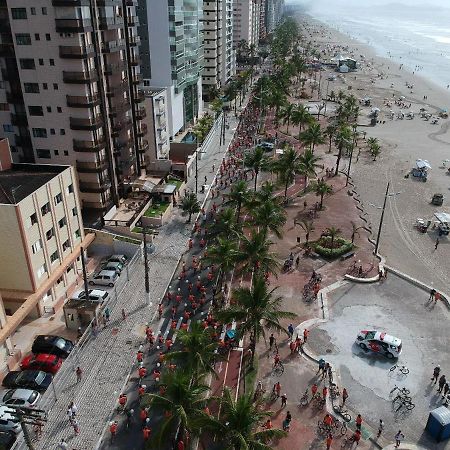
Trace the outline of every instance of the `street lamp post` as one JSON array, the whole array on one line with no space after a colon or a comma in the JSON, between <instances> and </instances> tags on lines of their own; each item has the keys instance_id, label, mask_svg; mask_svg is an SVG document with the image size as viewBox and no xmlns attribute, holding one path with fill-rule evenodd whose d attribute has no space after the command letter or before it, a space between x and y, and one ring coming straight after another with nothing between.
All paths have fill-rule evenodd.
<instances>
[{"instance_id":1,"label":"street lamp post","mask_svg":"<svg viewBox=\"0 0 450 450\"><path fill-rule=\"evenodd\" d=\"M378 252L379 245L382 228L384 217L385 210L390 184L388 181L385 194L384 199L381 216L378 230L375 248L375 252L373 253L377 254Z\"/></svg>"},{"instance_id":2,"label":"street lamp post","mask_svg":"<svg viewBox=\"0 0 450 450\"><path fill-rule=\"evenodd\" d=\"M328 99L328 90L330 82L330 80L328 80L327 83L326 91L325 102L324 117L326 116L327 105Z\"/></svg>"}]
</instances>

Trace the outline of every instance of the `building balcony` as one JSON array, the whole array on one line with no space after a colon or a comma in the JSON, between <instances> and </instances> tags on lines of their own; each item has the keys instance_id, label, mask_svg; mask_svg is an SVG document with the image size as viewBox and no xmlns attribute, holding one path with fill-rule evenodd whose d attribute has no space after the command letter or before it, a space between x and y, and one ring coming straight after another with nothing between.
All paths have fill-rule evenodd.
<instances>
[{"instance_id":1,"label":"building balcony","mask_svg":"<svg viewBox=\"0 0 450 450\"><path fill-rule=\"evenodd\" d=\"M116 105L111 106L108 111L109 116L112 117L117 117L118 115L123 114L131 110L131 106L128 102L124 102L124 103Z\"/></svg>"},{"instance_id":2,"label":"building balcony","mask_svg":"<svg viewBox=\"0 0 450 450\"><path fill-rule=\"evenodd\" d=\"M115 40L103 42L102 49L102 51L106 53L110 53L117 52L124 49L125 47L125 40L123 39L117 39L119 40Z\"/></svg>"},{"instance_id":3,"label":"building balcony","mask_svg":"<svg viewBox=\"0 0 450 450\"><path fill-rule=\"evenodd\" d=\"M144 119L147 115L146 110L144 107L140 107L136 109L135 114L136 119L140 120Z\"/></svg>"},{"instance_id":4,"label":"building balcony","mask_svg":"<svg viewBox=\"0 0 450 450\"><path fill-rule=\"evenodd\" d=\"M66 95L67 106L71 107L80 108L89 108L100 105L100 98L98 94L95 94L91 96L74 96Z\"/></svg>"},{"instance_id":5,"label":"building balcony","mask_svg":"<svg viewBox=\"0 0 450 450\"><path fill-rule=\"evenodd\" d=\"M85 6L89 6L89 0L52 0L52 5L56 7L70 7Z\"/></svg>"},{"instance_id":6,"label":"building balcony","mask_svg":"<svg viewBox=\"0 0 450 450\"><path fill-rule=\"evenodd\" d=\"M125 119L123 120L114 122L111 127L111 134L113 137L117 137L120 133L127 130L131 128L132 123L131 119Z\"/></svg>"},{"instance_id":7,"label":"building balcony","mask_svg":"<svg viewBox=\"0 0 450 450\"><path fill-rule=\"evenodd\" d=\"M125 0L126 6L137 6L137 2L138 4L137 0Z\"/></svg>"},{"instance_id":8,"label":"building balcony","mask_svg":"<svg viewBox=\"0 0 450 450\"><path fill-rule=\"evenodd\" d=\"M122 94L128 89L128 82L126 79L122 80L118 83L107 87L106 96L111 97L116 96Z\"/></svg>"},{"instance_id":9,"label":"building balcony","mask_svg":"<svg viewBox=\"0 0 450 450\"><path fill-rule=\"evenodd\" d=\"M144 93L139 91L140 92L135 93L134 95L134 99L133 99L135 103L140 103L144 101L145 100L145 96Z\"/></svg>"},{"instance_id":10,"label":"building balcony","mask_svg":"<svg viewBox=\"0 0 450 450\"><path fill-rule=\"evenodd\" d=\"M145 124L141 124L141 125L137 130L137 136L140 137L144 137L147 133L148 132L147 125Z\"/></svg>"},{"instance_id":11,"label":"building balcony","mask_svg":"<svg viewBox=\"0 0 450 450\"><path fill-rule=\"evenodd\" d=\"M107 166L108 163L106 159L101 159L99 160L91 162L77 161L76 162L76 168L78 172L85 173L90 173L101 172L105 170Z\"/></svg>"},{"instance_id":12,"label":"building balcony","mask_svg":"<svg viewBox=\"0 0 450 450\"><path fill-rule=\"evenodd\" d=\"M140 45L141 41L139 36L131 36L129 40L129 45L131 46L135 46Z\"/></svg>"},{"instance_id":13,"label":"building balcony","mask_svg":"<svg viewBox=\"0 0 450 450\"><path fill-rule=\"evenodd\" d=\"M121 6L122 4L121 0L97 0L97 5L100 6Z\"/></svg>"},{"instance_id":14,"label":"building balcony","mask_svg":"<svg viewBox=\"0 0 450 450\"><path fill-rule=\"evenodd\" d=\"M104 124L101 116L99 115L92 118L78 118L70 117L70 126L72 130L90 130L92 131L101 128Z\"/></svg>"},{"instance_id":15,"label":"building balcony","mask_svg":"<svg viewBox=\"0 0 450 450\"><path fill-rule=\"evenodd\" d=\"M92 31L92 24L90 19L55 19L56 31L64 33L67 32L85 32Z\"/></svg>"},{"instance_id":16,"label":"building balcony","mask_svg":"<svg viewBox=\"0 0 450 450\"><path fill-rule=\"evenodd\" d=\"M104 180L99 180L99 182L98 183L94 182L88 182L80 181L79 184L80 191L86 193L99 193L106 192L111 187L111 183L110 180L106 179Z\"/></svg>"},{"instance_id":17,"label":"building balcony","mask_svg":"<svg viewBox=\"0 0 450 450\"><path fill-rule=\"evenodd\" d=\"M140 64L140 60L138 55L131 55L129 59L130 65L133 66L139 66Z\"/></svg>"},{"instance_id":18,"label":"building balcony","mask_svg":"<svg viewBox=\"0 0 450 450\"><path fill-rule=\"evenodd\" d=\"M132 154L132 150L134 143L133 139L130 139L125 142L119 142L114 144L114 154L117 155L121 155L123 151L125 153Z\"/></svg>"},{"instance_id":19,"label":"building balcony","mask_svg":"<svg viewBox=\"0 0 450 450\"><path fill-rule=\"evenodd\" d=\"M63 81L66 83L75 84L79 84L90 83L98 80L98 76L96 70L90 71L83 71L77 72L67 71L63 71Z\"/></svg>"},{"instance_id":20,"label":"building balcony","mask_svg":"<svg viewBox=\"0 0 450 450\"><path fill-rule=\"evenodd\" d=\"M59 54L61 58L74 59L83 59L95 56L94 55L94 47L91 45L85 47L77 46L59 46Z\"/></svg>"},{"instance_id":21,"label":"building balcony","mask_svg":"<svg viewBox=\"0 0 450 450\"><path fill-rule=\"evenodd\" d=\"M118 63L106 64L104 68L104 73L108 75L111 75L121 71L125 70L126 66L126 64L124 60L119 61Z\"/></svg>"},{"instance_id":22,"label":"building balcony","mask_svg":"<svg viewBox=\"0 0 450 450\"><path fill-rule=\"evenodd\" d=\"M127 26L135 26L139 25L139 20L137 16L128 16L127 19Z\"/></svg>"},{"instance_id":23,"label":"building balcony","mask_svg":"<svg viewBox=\"0 0 450 450\"><path fill-rule=\"evenodd\" d=\"M27 118L26 114L11 114L11 124L15 126L27 126L28 124Z\"/></svg>"},{"instance_id":24,"label":"building balcony","mask_svg":"<svg viewBox=\"0 0 450 450\"><path fill-rule=\"evenodd\" d=\"M101 141L77 140L73 139L73 148L75 152L88 153L97 153L106 148L106 141L103 140Z\"/></svg>"},{"instance_id":25,"label":"building balcony","mask_svg":"<svg viewBox=\"0 0 450 450\"><path fill-rule=\"evenodd\" d=\"M136 74L132 75L132 84L137 85L141 83L142 83L142 76L139 72L139 74Z\"/></svg>"},{"instance_id":26,"label":"building balcony","mask_svg":"<svg viewBox=\"0 0 450 450\"><path fill-rule=\"evenodd\" d=\"M102 31L103 30L115 29L123 27L124 23L124 18L121 16L115 16L113 17L99 17L99 27Z\"/></svg>"},{"instance_id":27,"label":"building balcony","mask_svg":"<svg viewBox=\"0 0 450 450\"><path fill-rule=\"evenodd\" d=\"M141 153L144 153L148 151L149 149L149 144L147 140L143 140L142 143L140 143L138 147L138 151Z\"/></svg>"}]
</instances>

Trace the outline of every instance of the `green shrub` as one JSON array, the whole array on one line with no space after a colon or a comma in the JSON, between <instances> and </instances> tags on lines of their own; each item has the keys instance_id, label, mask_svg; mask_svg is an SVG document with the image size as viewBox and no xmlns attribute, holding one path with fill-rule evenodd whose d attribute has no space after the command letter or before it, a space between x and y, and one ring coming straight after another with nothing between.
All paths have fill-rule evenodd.
<instances>
[{"instance_id":1,"label":"green shrub","mask_svg":"<svg viewBox=\"0 0 450 450\"><path fill-rule=\"evenodd\" d=\"M335 258L340 256L352 250L354 246L351 242L343 238L337 237L334 240L333 244L334 248L330 248L331 240L329 237L323 237L318 241L313 244L315 252L324 257L329 258Z\"/></svg>"}]
</instances>

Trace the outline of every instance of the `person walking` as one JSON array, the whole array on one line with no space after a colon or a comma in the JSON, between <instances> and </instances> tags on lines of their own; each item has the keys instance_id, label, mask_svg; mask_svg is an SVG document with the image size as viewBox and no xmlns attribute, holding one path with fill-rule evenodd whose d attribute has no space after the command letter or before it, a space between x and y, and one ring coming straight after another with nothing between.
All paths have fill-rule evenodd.
<instances>
[{"instance_id":1,"label":"person walking","mask_svg":"<svg viewBox=\"0 0 450 450\"><path fill-rule=\"evenodd\" d=\"M355 423L356 421L356 428L359 430L361 430L361 428L363 420L361 414L358 414Z\"/></svg>"},{"instance_id":2,"label":"person walking","mask_svg":"<svg viewBox=\"0 0 450 450\"><path fill-rule=\"evenodd\" d=\"M436 251L438 247L440 242L438 237L435 242L435 249Z\"/></svg>"},{"instance_id":3,"label":"person walking","mask_svg":"<svg viewBox=\"0 0 450 450\"><path fill-rule=\"evenodd\" d=\"M305 328L303 332L304 343L306 343L308 338L309 332L309 330Z\"/></svg>"},{"instance_id":4,"label":"person walking","mask_svg":"<svg viewBox=\"0 0 450 450\"><path fill-rule=\"evenodd\" d=\"M323 399L325 400L327 396L328 392L328 388L325 386L324 385L322 392Z\"/></svg>"},{"instance_id":5,"label":"person walking","mask_svg":"<svg viewBox=\"0 0 450 450\"><path fill-rule=\"evenodd\" d=\"M379 422L378 430L377 434L377 438L380 437L383 431L384 427L384 423L382 419L380 419Z\"/></svg>"},{"instance_id":6,"label":"person walking","mask_svg":"<svg viewBox=\"0 0 450 450\"><path fill-rule=\"evenodd\" d=\"M403 433L402 433L400 429L397 434L395 436L395 442L396 440L395 448L398 448L400 446L402 439L403 441L405 437Z\"/></svg>"},{"instance_id":7,"label":"person walking","mask_svg":"<svg viewBox=\"0 0 450 450\"><path fill-rule=\"evenodd\" d=\"M329 450L330 450L332 444L333 438L332 434L330 433L329 433L326 439L326 449Z\"/></svg>"},{"instance_id":8,"label":"person walking","mask_svg":"<svg viewBox=\"0 0 450 450\"><path fill-rule=\"evenodd\" d=\"M81 381L82 377L82 369L78 366L76 369L76 377L77 381L75 382L79 383Z\"/></svg>"},{"instance_id":9,"label":"person walking","mask_svg":"<svg viewBox=\"0 0 450 450\"><path fill-rule=\"evenodd\" d=\"M290 425L292 418L290 411L287 411L286 417L285 418L283 422L283 430L289 432L290 430Z\"/></svg>"},{"instance_id":10,"label":"person walking","mask_svg":"<svg viewBox=\"0 0 450 450\"><path fill-rule=\"evenodd\" d=\"M288 328L289 336L292 338L294 332L294 328L292 323L290 324L289 324Z\"/></svg>"},{"instance_id":11,"label":"person walking","mask_svg":"<svg viewBox=\"0 0 450 450\"><path fill-rule=\"evenodd\" d=\"M438 386L439 384L438 392L441 393L447 381L445 375L442 375L439 379Z\"/></svg>"},{"instance_id":12,"label":"person walking","mask_svg":"<svg viewBox=\"0 0 450 450\"><path fill-rule=\"evenodd\" d=\"M450 387L448 383L449 382L446 382L443 389L443 393L442 398L445 399L450 389Z\"/></svg>"},{"instance_id":13,"label":"person walking","mask_svg":"<svg viewBox=\"0 0 450 450\"><path fill-rule=\"evenodd\" d=\"M76 435L78 435L80 432L80 428L78 423L76 419L76 418L73 417L71 421L71 424L73 428Z\"/></svg>"},{"instance_id":14,"label":"person walking","mask_svg":"<svg viewBox=\"0 0 450 450\"><path fill-rule=\"evenodd\" d=\"M342 393L342 407L344 406L346 401L348 397L348 393L345 387L344 386Z\"/></svg>"},{"instance_id":15,"label":"person walking","mask_svg":"<svg viewBox=\"0 0 450 450\"><path fill-rule=\"evenodd\" d=\"M319 359L318 364L318 370L316 374L316 375L322 372L323 372L323 371L325 367L326 362L323 358Z\"/></svg>"},{"instance_id":16,"label":"person walking","mask_svg":"<svg viewBox=\"0 0 450 450\"><path fill-rule=\"evenodd\" d=\"M61 439L61 441L58 446L57 449L58 450L66 450L68 449L68 445L66 441L64 440L66 439Z\"/></svg>"},{"instance_id":17,"label":"person walking","mask_svg":"<svg viewBox=\"0 0 450 450\"><path fill-rule=\"evenodd\" d=\"M273 389L273 393L274 391L278 399L280 396L281 390L281 386L280 382L276 382L278 383L275 383Z\"/></svg>"},{"instance_id":18,"label":"person walking","mask_svg":"<svg viewBox=\"0 0 450 450\"><path fill-rule=\"evenodd\" d=\"M118 427L118 422L116 421L112 421L110 424L109 430L110 432L110 444L112 444L114 440L117 433Z\"/></svg>"},{"instance_id":19,"label":"person walking","mask_svg":"<svg viewBox=\"0 0 450 450\"><path fill-rule=\"evenodd\" d=\"M145 425L142 431L143 435L144 442L147 442L150 438L151 432L151 428L150 428L146 425Z\"/></svg>"},{"instance_id":20,"label":"person walking","mask_svg":"<svg viewBox=\"0 0 450 450\"><path fill-rule=\"evenodd\" d=\"M284 408L287 404L287 395L284 393L281 397L281 408Z\"/></svg>"},{"instance_id":21,"label":"person walking","mask_svg":"<svg viewBox=\"0 0 450 450\"><path fill-rule=\"evenodd\" d=\"M429 301L432 301L433 300L436 293L436 290L435 289L431 289L429 299Z\"/></svg>"},{"instance_id":22,"label":"person walking","mask_svg":"<svg viewBox=\"0 0 450 450\"><path fill-rule=\"evenodd\" d=\"M124 308L122 308L121 312L123 321L125 321L127 317L127 316L126 312Z\"/></svg>"},{"instance_id":23,"label":"person walking","mask_svg":"<svg viewBox=\"0 0 450 450\"><path fill-rule=\"evenodd\" d=\"M440 373L440 365L438 365L434 368L433 373L433 375L431 379L432 382L433 380L435 385L436 384L438 380Z\"/></svg>"},{"instance_id":24,"label":"person walking","mask_svg":"<svg viewBox=\"0 0 450 450\"><path fill-rule=\"evenodd\" d=\"M272 333L269 338L269 350L272 350L272 348L276 341L276 339L273 334L274 333Z\"/></svg>"}]
</instances>

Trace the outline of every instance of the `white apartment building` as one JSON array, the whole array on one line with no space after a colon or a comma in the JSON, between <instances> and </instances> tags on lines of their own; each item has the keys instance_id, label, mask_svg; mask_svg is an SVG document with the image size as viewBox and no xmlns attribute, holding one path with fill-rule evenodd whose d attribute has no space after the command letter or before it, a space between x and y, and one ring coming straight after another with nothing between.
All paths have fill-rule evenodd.
<instances>
[{"instance_id":1,"label":"white apartment building","mask_svg":"<svg viewBox=\"0 0 450 450\"><path fill-rule=\"evenodd\" d=\"M240 41L245 40L249 46L253 44L257 46L259 41L260 0L235 0L233 4L233 39L235 49Z\"/></svg>"},{"instance_id":2,"label":"white apartment building","mask_svg":"<svg viewBox=\"0 0 450 450\"><path fill-rule=\"evenodd\" d=\"M192 125L203 112L202 97L203 43L202 17L203 13L203 0L138 0L138 15L140 19L139 35L143 38L141 43L140 52L142 62L144 86L149 87L155 86L167 88L167 124L170 138Z\"/></svg>"},{"instance_id":3,"label":"white apartment building","mask_svg":"<svg viewBox=\"0 0 450 450\"><path fill-rule=\"evenodd\" d=\"M223 0L222 15L222 56L221 63L222 67L221 72L221 85L224 86L236 73L236 52L233 46L233 3L237 0Z\"/></svg>"},{"instance_id":4,"label":"white apartment building","mask_svg":"<svg viewBox=\"0 0 450 450\"><path fill-rule=\"evenodd\" d=\"M137 176L145 163L148 144L145 139L146 130L140 121L145 113L142 104L144 97L137 87L142 81L138 49L141 40L137 34L138 21L135 10L135 0L38 0L31 2L24 0L0 0L0 24L2 28L2 43L0 47L0 65L3 80L0 89L0 135L10 140L14 161L70 165L74 166L78 177L82 207L100 217L117 203L125 188L125 183Z\"/></svg>"},{"instance_id":5,"label":"white apartment building","mask_svg":"<svg viewBox=\"0 0 450 450\"><path fill-rule=\"evenodd\" d=\"M60 308L67 297L67 291L73 288L81 268L80 253L81 247L86 248L93 240L93 234L85 235L82 222L75 170L69 166L19 163L11 163L8 141L4 139L0 144L0 235L0 253L2 260L0 275L0 296L2 300L0 307L0 345L5 344L24 319L40 317L46 312Z\"/></svg>"}]
</instances>

